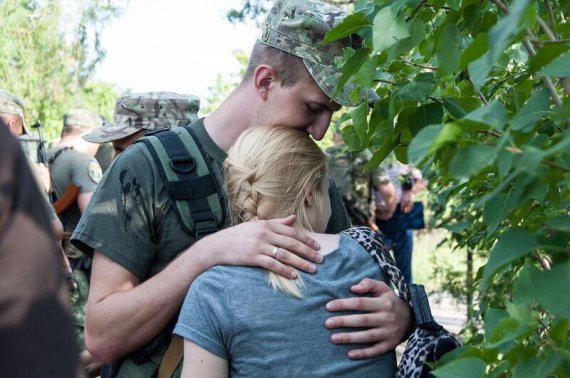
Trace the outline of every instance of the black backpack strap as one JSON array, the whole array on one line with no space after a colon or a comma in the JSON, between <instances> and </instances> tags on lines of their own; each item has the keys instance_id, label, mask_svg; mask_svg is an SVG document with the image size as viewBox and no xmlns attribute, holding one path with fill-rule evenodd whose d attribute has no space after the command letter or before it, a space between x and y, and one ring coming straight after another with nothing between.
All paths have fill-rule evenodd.
<instances>
[{"instance_id":1,"label":"black backpack strap","mask_svg":"<svg viewBox=\"0 0 570 378\"><path fill-rule=\"evenodd\" d=\"M138 141L145 144L149 149L159 169L169 195L175 202L179 219L184 230L198 239L217 231L224 223L223 199L218 181L214 175L209 162L198 139L189 126L175 128L171 130L165 129L149 133Z\"/></svg>"},{"instance_id":2,"label":"black backpack strap","mask_svg":"<svg viewBox=\"0 0 570 378\"><path fill-rule=\"evenodd\" d=\"M427 294L423 285L412 284L408 286L405 281L401 272L396 266L385 245L380 235L367 227L354 227L342 232L357 241L372 257L396 288L400 297L409 303L413 310L416 328L409 338L398 368L396 378L416 378L428 373L430 369L426 362L436 362L447 352L460 346L459 341L449 332L434 320L432 316Z\"/></svg>"}]
</instances>

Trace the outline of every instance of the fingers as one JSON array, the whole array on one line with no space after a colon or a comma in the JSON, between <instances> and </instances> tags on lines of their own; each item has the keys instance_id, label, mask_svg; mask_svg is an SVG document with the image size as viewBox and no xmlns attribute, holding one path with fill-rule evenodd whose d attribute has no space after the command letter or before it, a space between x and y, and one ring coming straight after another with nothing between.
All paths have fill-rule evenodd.
<instances>
[{"instance_id":1,"label":"fingers","mask_svg":"<svg viewBox=\"0 0 570 378\"><path fill-rule=\"evenodd\" d=\"M271 257L263 255L259 255L258 258L257 265L275 273L286 278L294 279L297 278L297 274L290 266L286 265Z\"/></svg>"},{"instance_id":2,"label":"fingers","mask_svg":"<svg viewBox=\"0 0 570 378\"><path fill-rule=\"evenodd\" d=\"M317 267L313 264L292 253L281 248L273 247L270 255L269 256L287 265L307 272L312 273L316 272Z\"/></svg>"},{"instance_id":3,"label":"fingers","mask_svg":"<svg viewBox=\"0 0 570 378\"><path fill-rule=\"evenodd\" d=\"M368 278L364 278L366 279L361 280L358 284L351 287L351 291L357 294L363 294L370 293L375 297L379 297L385 293L392 291L392 289L384 282Z\"/></svg>"},{"instance_id":4,"label":"fingers","mask_svg":"<svg viewBox=\"0 0 570 378\"><path fill-rule=\"evenodd\" d=\"M352 350L348 352L348 357L352 359L362 359L374 357L385 353L395 348L387 342L379 342L368 348L358 349Z\"/></svg>"},{"instance_id":5,"label":"fingers","mask_svg":"<svg viewBox=\"0 0 570 378\"><path fill-rule=\"evenodd\" d=\"M268 221L270 226L271 231L275 232L275 233L287 238L294 239L297 243L290 245L292 248L301 243L310 250L316 250L320 249L320 245L313 239L293 227L283 223L279 220L275 221ZM279 246L282 248L289 249L287 246ZM286 220L292 217L282 218ZM296 218L292 215L293 219Z\"/></svg>"},{"instance_id":6,"label":"fingers","mask_svg":"<svg viewBox=\"0 0 570 378\"><path fill-rule=\"evenodd\" d=\"M394 305L394 301L389 299L387 300L383 300L378 298L361 297L350 298L338 299L328 302L325 308L330 311L363 311L367 312L386 311L392 311Z\"/></svg>"}]
</instances>

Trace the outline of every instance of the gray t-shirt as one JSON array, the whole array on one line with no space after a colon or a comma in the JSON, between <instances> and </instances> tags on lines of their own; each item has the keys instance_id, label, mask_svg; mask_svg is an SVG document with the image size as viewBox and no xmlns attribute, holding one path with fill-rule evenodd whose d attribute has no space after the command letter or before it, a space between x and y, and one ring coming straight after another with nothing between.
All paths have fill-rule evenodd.
<instances>
[{"instance_id":1,"label":"gray t-shirt","mask_svg":"<svg viewBox=\"0 0 570 378\"><path fill-rule=\"evenodd\" d=\"M224 266L215 267L202 274L192 284L187 295L174 332L213 353L229 361L231 377L393 377L396 370L396 360L394 350L376 358L360 360L350 360L347 356L348 350L364 347L363 345L334 345L330 340L332 333L345 330L329 330L324 326L325 320L332 315L325 308L325 304L332 299L353 296L349 288L364 277L387 280L378 266L363 248L350 237L341 234L339 248L325 257L325 261L314 275L301 273L306 286L302 291L303 298L299 299L270 287L267 282L267 271L259 268Z\"/></svg>"}]
</instances>

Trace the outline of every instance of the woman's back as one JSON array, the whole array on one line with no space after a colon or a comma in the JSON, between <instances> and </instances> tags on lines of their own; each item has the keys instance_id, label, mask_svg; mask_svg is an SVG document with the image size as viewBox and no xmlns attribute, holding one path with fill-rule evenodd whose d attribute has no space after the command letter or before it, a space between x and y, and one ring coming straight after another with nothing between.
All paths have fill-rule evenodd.
<instances>
[{"instance_id":1,"label":"woman's back","mask_svg":"<svg viewBox=\"0 0 570 378\"><path fill-rule=\"evenodd\" d=\"M325 309L325 303L335 298L353 296L350 289L354 282L366 277L385 280L377 265L356 241L341 233L339 248L327 255L316 274L302 274L305 285L301 290L303 298L296 298L282 291L274 289L267 284L267 270L256 268L222 266L211 269L194 281L186 298L175 332L228 361L232 377L254 377L259 376L282 377L332 377L393 377L396 370L395 352L390 352L378 358L362 360L350 360L347 356L348 351L360 347L356 345L335 345L330 342L332 331L325 328L324 321L331 316Z\"/></svg>"}]
</instances>

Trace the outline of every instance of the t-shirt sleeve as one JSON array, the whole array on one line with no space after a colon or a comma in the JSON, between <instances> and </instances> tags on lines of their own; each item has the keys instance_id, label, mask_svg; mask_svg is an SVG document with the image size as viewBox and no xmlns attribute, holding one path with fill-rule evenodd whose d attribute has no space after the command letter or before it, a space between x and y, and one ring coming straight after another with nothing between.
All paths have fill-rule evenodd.
<instances>
[{"instance_id":1,"label":"t-shirt sleeve","mask_svg":"<svg viewBox=\"0 0 570 378\"><path fill-rule=\"evenodd\" d=\"M333 180L329 178L329 194L331 201L331 216L327 225L326 233L331 234L335 234L343 231L351 227L351 223L343 201L340 193Z\"/></svg>"},{"instance_id":2,"label":"t-shirt sleeve","mask_svg":"<svg viewBox=\"0 0 570 378\"><path fill-rule=\"evenodd\" d=\"M199 276L191 285L184 302L176 325L173 333L191 341L212 353L227 360L229 359L228 353L231 331L232 312L230 306L229 297L226 285L227 279L219 268L214 268Z\"/></svg>"},{"instance_id":3,"label":"t-shirt sleeve","mask_svg":"<svg viewBox=\"0 0 570 378\"><path fill-rule=\"evenodd\" d=\"M113 163L103 178L94 193L88 206L72 236L72 243L85 253L92 256L93 250L97 250L119 264L143 281L148 275L148 269L157 254L157 246L154 229L154 220L159 218L162 205L156 202L155 178L156 174L147 155L143 152L141 144L136 144L121 154Z\"/></svg>"},{"instance_id":4,"label":"t-shirt sleeve","mask_svg":"<svg viewBox=\"0 0 570 378\"><path fill-rule=\"evenodd\" d=\"M101 179L102 173L100 166L96 159L85 155L78 155L72 165L72 182L80 187L80 194L94 192Z\"/></svg>"}]
</instances>

